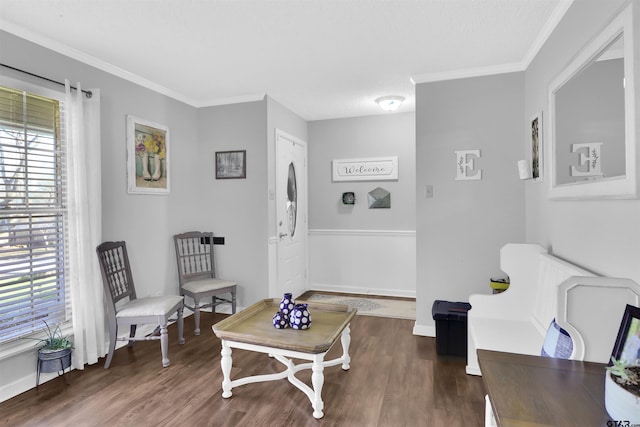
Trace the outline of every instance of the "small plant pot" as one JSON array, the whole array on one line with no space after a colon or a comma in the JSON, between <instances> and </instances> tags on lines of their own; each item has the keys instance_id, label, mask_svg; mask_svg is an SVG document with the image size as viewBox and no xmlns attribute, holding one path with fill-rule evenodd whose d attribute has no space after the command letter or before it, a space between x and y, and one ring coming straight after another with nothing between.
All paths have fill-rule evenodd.
<instances>
[{"instance_id":1,"label":"small plant pot","mask_svg":"<svg viewBox=\"0 0 640 427\"><path fill-rule=\"evenodd\" d=\"M58 350L38 350L38 371L45 373L58 372L63 371L71 366L71 357L72 351L71 347L66 349Z\"/></svg>"},{"instance_id":2,"label":"small plant pot","mask_svg":"<svg viewBox=\"0 0 640 427\"><path fill-rule=\"evenodd\" d=\"M640 397L626 390L615 382L610 373L607 371L605 382L605 408L613 420L630 422L631 425L640 424Z\"/></svg>"}]
</instances>

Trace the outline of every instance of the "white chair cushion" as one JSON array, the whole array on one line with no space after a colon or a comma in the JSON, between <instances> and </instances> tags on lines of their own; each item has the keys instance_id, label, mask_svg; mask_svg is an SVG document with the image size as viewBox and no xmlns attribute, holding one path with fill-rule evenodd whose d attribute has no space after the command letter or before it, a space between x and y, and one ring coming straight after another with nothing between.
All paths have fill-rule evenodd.
<instances>
[{"instance_id":1,"label":"white chair cushion","mask_svg":"<svg viewBox=\"0 0 640 427\"><path fill-rule=\"evenodd\" d=\"M130 301L123 305L117 312L116 317L129 317L150 316L154 316L170 314L171 310L183 300L183 297L179 296L157 296L137 299Z\"/></svg>"},{"instance_id":2,"label":"white chair cushion","mask_svg":"<svg viewBox=\"0 0 640 427\"><path fill-rule=\"evenodd\" d=\"M186 291L194 293L200 293L223 288L232 286L236 285L236 282L229 281L221 279L213 278L207 278L209 279L198 280L187 282L181 287Z\"/></svg>"}]
</instances>

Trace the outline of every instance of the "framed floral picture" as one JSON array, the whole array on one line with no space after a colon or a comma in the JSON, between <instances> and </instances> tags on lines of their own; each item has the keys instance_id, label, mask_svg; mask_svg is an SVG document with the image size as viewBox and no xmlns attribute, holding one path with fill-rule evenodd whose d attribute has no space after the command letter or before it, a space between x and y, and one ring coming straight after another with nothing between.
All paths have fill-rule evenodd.
<instances>
[{"instance_id":1,"label":"framed floral picture","mask_svg":"<svg viewBox=\"0 0 640 427\"><path fill-rule=\"evenodd\" d=\"M127 115L127 158L128 194L147 194L166 195L170 193L170 175L169 171L170 159L170 147L169 128L163 125L129 115Z\"/></svg>"}]
</instances>

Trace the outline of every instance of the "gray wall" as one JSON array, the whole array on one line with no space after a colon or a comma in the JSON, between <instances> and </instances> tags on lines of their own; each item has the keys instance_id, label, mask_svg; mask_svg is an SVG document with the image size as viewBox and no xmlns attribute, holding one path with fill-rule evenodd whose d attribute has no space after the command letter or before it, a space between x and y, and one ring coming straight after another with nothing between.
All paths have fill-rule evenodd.
<instances>
[{"instance_id":1,"label":"gray wall","mask_svg":"<svg viewBox=\"0 0 640 427\"><path fill-rule=\"evenodd\" d=\"M69 78L72 82L81 81L84 88L97 87L101 90L101 104L103 240L127 240L136 285L141 295L156 295L177 291L175 260L171 243L171 233L181 228L181 211L177 209L195 193L191 165L186 161L181 149L190 147L197 143L196 110L189 106L38 46L4 32L0 32L0 42L3 63L60 81ZM170 130L171 158L170 168L172 191L169 196L147 195L131 195L127 194L126 147L126 114L166 125ZM27 77L0 68L0 73L23 79ZM33 82L40 85L48 84L35 78Z\"/></svg>"},{"instance_id":2,"label":"gray wall","mask_svg":"<svg viewBox=\"0 0 640 427\"><path fill-rule=\"evenodd\" d=\"M416 149L417 275L417 311L416 328L428 333L434 325L430 310L434 300L467 301L471 293L489 293L489 278L499 273L499 250L505 243L522 241L524 237L524 184L518 179L517 160L522 158L522 129L526 127L523 114L523 72L422 84L416 85ZM481 158L475 161L475 168L482 169L482 181L456 181L456 159L454 150L481 149ZM424 185L433 185L433 198L425 198Z\"/></svg>"},{"instance_id":3,"label":"gray wall","mask_svg":"<svg viewBox=\"0 0 640 427\"><path fill-rule=\"evenodd\" d=\"M364 294L390 295L415 297L415 226L416 222L415 199L415 114L400 112L373 116L316 121L309 123L309 169L310 203L309 216L310 285L313 289ZM332 182L332 161L338 159L366 158L398 156L398 180ZM391 209L368 209L367 193L379 186L391 193ZM350 206L341 204L342 192L355 191L356 203Z\"/></svg>"},{"instance_id":4,"label":"gray wall","mask_svg":"<svg viewBox=\"0 0 640 427\"><path fill-rule=\"evenodd\" d=\"M69 78L72 82L81 81L84 88L97 87L101 89L101 162L102 172L103 240L127 240L136 287L140 296L155 295L178 292L177 277L171 235L191 226L198 218L205 218L210 214L193 203L201 197L201 186L190 154L197 152L198 142L196 110L191 107L16 37L5 32L0 32L0 47L3 63L60 81ZM126 117L127 113L169 126L171 150L170 168L172 192L169 196L147 195L131 195L127 193L126 170ZM28 375L35 375L35 352L0 359L3 385L13 383ZM22 79L27 77L0 68L1 74ZM34 83L42 85L47 83L33 79ZM102 288L101 282L92 285Z\"/></svg>"},{"instance_id":5,"label":"gray wall","mask_svg":"<svg viewBox=\"0 0 640 427\"><path fill-rule=\"evenodd\" d=\"M415 117L413 113L396 113L394 114L342 119L315 121L309 123L309 137L312 142L309 147L309 182L310 188L309 229L402 230L415 230ZM376 181L332 182L332 160L339 159L381 157L398 156L399 163L398 167L399 175L397 181ZM391 209L368 209L367 193L377 187L381 187L391 192ZM347 191L356 192L356 204L352 206L344 206L341 201L341 194Z\"/></svg>"},{"instance_id":6,"label":"gray wall","mask_svg":"<svg viewBox=\"0 0 640 427\"><path fill-rule=\"evenodd\" d=\"M127 240L138 296L178 293L177 276L172 238L173 234L193 229L210 230L226 239L225 246L217 246L216 259L219 275L239 281L239 306L247 306L268 295L268 214L267 187L270 158L268 152L273 139L273 127L278 127L306 140L306 122L273 100L197 109L51 51L0 30L0 47L3 63L59 81L69 78L72 82L81 81L84 88L96 87L101 89L101 102L103 240ZM170 161L171 189L170 196L127 194L126 169L126 114L166 125L170 130L171 157ZM21 392L35 384L35 352L9 355L0 351L0 370L3 384L11 387L0 390L3 394L8 389ZM247 179L215 180L214 153L219 151L247 149ZM25 75L0 68L0 74L24 80ZM34 83L42 85L42 80L33 79Z\"/></svg>"},{"instance_id":7,"label":"gray wall","mask_svg":"<svg viewBox=\"0 0 640 427\"><path fill-rule=\"evenodd\" d=\"M467 300L470 293L489 293L488 278L498 273L498 249L507 242L527 241L551 247L553 252L598 273L632 278L640 282L640 201L548 201L548 182L523 182L518 179L516 160L529 158L529 118L539 110L548 115L548 85L576 53L608 22L625 0L576 1L525 72L416 85L417 113L312 122L307 129L301 118L269 97L262 101L199 110L0 31L2 62L58 80L80 80L85 87L100 87L102 95L103 240L127 239L139 294L148 295L177 292L171 234L193 228L207 228L228 239L226 245L218 248L217 259L220 274L240 280L240 305L247 305L268 295L267 241L273 233L273 205L265 196L272 187L273 135L275 127L309 142L309 229L416 230L418 325L432 328L431 305L434 299ZM164 124L171 130L171 192L170 196L128 195L126 189L125 120L126 113ZM365 197L373 183L331 183L331 160L338 158L396 156L400 157L399 181L380 184L392 192L392 210L365 210ZM214 151L247 149L247 180L214 180ZM482 181L455 181L455 149L480 149L483 157L475 163L484 172ZM10 383L35 370L34 354L0 358L3 384ZM356 191L361 204L346 212L339 203L341 192ZM424 198L424 185L433 185L433 198ZM640 58L640 32L636 31L636 58ZM548 157L548 128L544 128L545 153ZM634 11L637 31L640 11ZM1 74L13 75L2 68Z\"/></svg>"},{"instance_id":8,"label":"gray wall","mask_svg":"<svg viewBox=\"0 0 640 427\"><path fill-rule=\"evenodd\" d=\"M267 185L266 181L267 171L267 101L261 101L202 108L197 111L198 140L195 148L186 153L185 160L192 165L192 188L187 189L189 211L176 206L185 216L180 222L187 228L212 230L215 235L225 237L225 246L216 246L216 263L219 277L234 279L239 283L238 294L240 306L246 306L267 296L267 286L263 279L267 274ZM215 151L246 150L246 179L215 179Z\"/></svg>"},{"instance_id":9,"label":"gray wall","mask_svg":"<svg viewBox=\"0 0 640 427\"><path fill-rule=\"evenodd\" d=\"M526 202L527 206L526 227L527 241L536 242L551 248L554 253L599 274L631 278L640 283L640 221L640 200L552 201L548 199L549 182L546 178L544 184L528 183L526 187ZM589 2L580 1L574 2L547 42L535 58L525 73L525 118L540 110L548 113L548 83L559 74L573 57L616 15L622 5L628 3L623 0L594 0ZM636 106L640 97L638 62L640 55L640 36L638 23L640 19L640 5L634 1L634 44L636 63L635 79L636 83ZM548 125L545 130L545 150L549 151L550 135ZM636 129L636 147L640 138Z\"/></svg>"}]
</instances>

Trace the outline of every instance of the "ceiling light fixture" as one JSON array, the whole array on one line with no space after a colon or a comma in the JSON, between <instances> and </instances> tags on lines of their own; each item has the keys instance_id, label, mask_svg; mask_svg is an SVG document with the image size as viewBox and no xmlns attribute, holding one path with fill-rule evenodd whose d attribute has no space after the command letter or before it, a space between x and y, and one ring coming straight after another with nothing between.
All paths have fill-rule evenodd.
<instances>
[{"instance_id":1,"label":"ceiling light fixture","mask_svg":"<svg viewBox=\"0 0 640 427\"><path fill-rule=\"evenodd\" d=\"M400 96L387 96L381 97L376 99L375 101L383 110L388 111L394 111L399 108L402 103L405 99L404 97Z\"/></svg>"}]
</instances>

